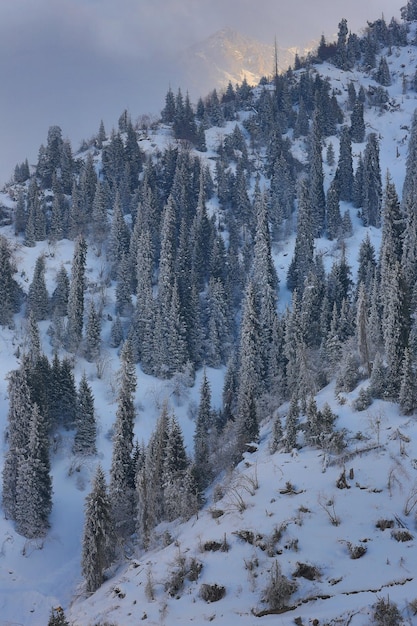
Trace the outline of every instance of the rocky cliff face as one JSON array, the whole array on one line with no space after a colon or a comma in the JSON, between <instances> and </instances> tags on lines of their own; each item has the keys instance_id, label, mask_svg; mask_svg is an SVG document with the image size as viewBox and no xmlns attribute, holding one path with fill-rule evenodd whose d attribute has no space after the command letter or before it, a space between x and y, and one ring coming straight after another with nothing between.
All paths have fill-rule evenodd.
<instances>
[{"instance_id":1,"label":"rocky cliff face","mask_svg":"<svg viewBox=\"0 0 417 626\"><path fill-rule=\"evenodd\" d=\"M187 85L191 93L206 93L214 88L221 90L227 87L229 81L234 85L242 82L245 77L249 84L257 84L263 76L270 76L274 73L275 61L274 44L268 45L228 28L215 33L203 41L192 46L184 52L181 61L184 68L185 76L184 85ZM277 51L279 71L286 70L293 62L297 48L283 48L278 47ZM303 49L299 54L305 54Z\"/></svg>"}]
</instances>

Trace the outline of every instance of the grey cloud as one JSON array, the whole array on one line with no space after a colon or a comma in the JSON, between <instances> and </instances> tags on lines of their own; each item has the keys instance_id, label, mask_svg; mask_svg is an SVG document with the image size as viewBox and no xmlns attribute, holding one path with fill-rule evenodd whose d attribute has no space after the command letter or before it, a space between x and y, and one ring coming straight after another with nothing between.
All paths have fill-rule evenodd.
<instances>
[{"instance_id":1,"label":"grey cloud","mask_svg":"<svg viewBox=\"0 0 417 626\"><path fill-rule=\"evenodd\" d=\"M351 0L348 5L344 0L152 0L12 0L0 0L0 184L11 175L15 164L28 157L35 162L40 143L46 140L48 126L58 123L76 148L79 140L95 133L101 118L109 131L125 107L134 115L161 110L168 83L174 88L182 87L180 69L175 66L175 53L227 26L270 44L276 38L281 46L303 45L310 40L334 33L341 18L345 16L352 31L366 24L366 19L376 19L383 11L386 18L399 14L399 8L406 0Z\"/></svg>"}]
</instances>

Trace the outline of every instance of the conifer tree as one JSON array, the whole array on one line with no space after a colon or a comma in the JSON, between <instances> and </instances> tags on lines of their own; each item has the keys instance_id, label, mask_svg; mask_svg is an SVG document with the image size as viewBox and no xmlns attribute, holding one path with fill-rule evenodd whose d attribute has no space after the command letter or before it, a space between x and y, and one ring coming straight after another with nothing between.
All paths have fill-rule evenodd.
<instances>
[{"instance_id":1,"label":"conifer tree","mask_svg":"<svg viewBox=\"0 0 417 626\"><path fill-rule=\"evenodd\" d=\"M259 428L255 401L260 395L264 389L264 372L262 360L262 346L259 319L259 312L256 301L254 284L250 280L246 290L242 319L240 336L239 353L238 388L237 401L236 424L237 432L236 451L238 455L245 450L246 444L256 440L259 433Z\"/></svg>"},{"instance_id":2,"label":"conifer tree","mask_svg":"<svg viewBox=\"0 0 417 626\"><path fill-rule=\"evenodd\" d=\"M120 540L126 539L134 530L134 487L133 446L133 433L135 416L134 397L137 382L132 350L130 342L126 339L120 357L121 362L119 377L118 404L114 429L112 463L111 462L109 493L115 529Z\"/></svg>"},{"instance_id":3,"label":"conifer tree","mask_svg":"<svg viewBox=\"0 0 417 626\"><path fill-rule=\"evenodd\" d=\"M382 398L385 396L387 387L387 371L381 355L378 351L374 357L372 370L370 380L370 389L371 393L374 398Z\"/></svg>"},{"instance_id":4,"label":"conifer tree","mask_svg":"<svg viewBox=\"0 0 417 626\"><path fill-rule=\"evenodd\" d=\"M101 336L101 321L99 313L96 309L93 299L90 303L86 327L85 340L85 356L88 361L92 362L96 360L100 354Z\"/></svg>"},{"instance_id":5,"label":"conifer tree","mask_svg":"<svg viewBox=\"0 0 417 626\"><path fill-rule=\"evenodd\" d=\"M20 297L21 293L18 285L13 276L15 269L11 252L8 241L4 236L0 235L0 291L1 295L0 308L0 325L4 326L12 321L13 314L17 312L20 301Z\"/></svg>"},{"instance_id":6,"label":"conifer tree","mask_svg":"<svg viewBox=\"0 0 417 626\"><path fill-rule=\"evenodd\" d=\"M34 367L40 358L42 353L41 348L41 343L38 324L32 311L31 313L30 311L27 323L27 349L28 359Z\"/></svg>"},{"instance_id":7,"label":"conifer tree","mask_svg":"<svg viewBox=\"0 0 417 626\"><path fill-rule=\"evenodd\" d=\"M334 179L329 187L326 197L327 218L326 221L326 234L329 240L337 239L341 232L341 227L342 221L340 212L338 184Z\"/></svg>"},{"instance_id":8,"label":"conifer tree","mask_svg":"<svg viewBox=\"0 0 417 626\"><path fill-rule=\"evenodd\" d=\"M76 419L75 421L76 431L74 439L73 452L78 455L84 456L91 455L95 455L97 451L96 444L97 431L94 407L94 399L91 388L87 381L86 374L84 373L79 384L77 396Z\"/></svg>"},{"instance_id":9,"label":"conifer tree","mask_svg":"<svg viewBox=\"0 0 417 626\"><path fill-rule=\"evenodd\" d=\"M68 429L72 429L74 426L76 418L77 400L77 394L72 366L69 358L65 357L60 364L57 374L58 378L57 382L59 391L58 394L59 418L63 426Z\"/></svg>"},{"instance_id":10,"label":"conifer tree","mask_svg":"<svg viewBox=\"0 0 417 626\"><path fill-rule=\"evenodd\" d=\"M416 195L415 192L417 172L417 108L414 112L412 121L410 137L408 144L408 149L406 165L406 169L402 192L402 207L405 211L407 206L413 206Z\"/></svg>"},{"instance_id":11,"label":"conifer tree","mask_svg":"<svg viewBox=\"0 0 417 626\"><path fill-rule=\"evenodd\" d=\"M64 318L67 314L67 310L69 294L69 288L70 282L67 271L62 264L56 276L56 285L51 298L51 307L53 314Z\"/></svg>"},{"instance_id":12,"label":"conifer tree","mask_svg":"<svg viewBox=\"0 0 417 626\"><path fill-rule=\"evenodd\" d=\"M168 439L170 418L167 404L164 403L154 431L151 436L146 451L145 460L136 477L137 499L138 497L137 531L140 543L145 547L149 544L153 528L164 519L164 469Z\"/></svg>"},{"instance_id":13,"label":"conifer tree","mask_svg":"<svg viewBox=\"0 0 417 626\"><path fill-rule=\"evenodd\" d=\"M111 514L111 508L106 485L104 473L100 465L98 465L90 494L86 497L84 527L82 545L82 574L85 580L87 593L93 593L102 585L104 578L104 573L111 563L114 552L114 535Z\"/></svg>"},{"instance_id":14,"label":"conifer tree","mask_svg":"<svg viewBox=\"0 0 417 626\"><path fill-rule=\"evenodd\" d=\"M18 194L14 216L14 230L16 237L25 231L27 215L26 214L26 204L25 193L21 189Z\"/></svg>"},{"instance_id":15,"label":"conifer tree","mask_svg":"<svg viewBox=\"0 0 417 626\"><path fill-rule=\"evenodd\" d=\"M215 441L215 420L211 405L211 388L204 370L200 391L200 398L196 421L194 436L194 458L200 492L206 488L213 476L213 469L211 463L211 453L213 452Z\"/></svg>"},{"instance_id":16,"label":"conifer tree","mask_svg":"<svg viewBox=\"0 0 417 626\"><path fill-rule=\"evenodd\" d=\"M335 63L338 67L344 70L349 70L351 68L347 51L347 40L348 32L347 21L344 17L340 22L338 26L339 27L338 34L336 50Z\"/></svg>"},{"instance_id":17,"label":"conifer tree","mask_svg":"<svg viewBox=\"0 0 417 626\"><path fill-rule=\"evenodd\" d=\"M214 367L218 367L225 363L231 349L232 341L230 315L227 295L223 283L220 278L210 278L207 293L208 332L205 353L208 365Z\"/></svg>"},{"instance_id":18,"label":"conifer tree","mask_svg":"<svg viewBox=\"0 0 417 626\"><path fill-rule=\"evenodd\" d=\"M371 372L371 364L369 344L368 333L368 305L364 283L360 282L357 303L356 326L356 335L359 355L369 378Z\"/></svg>"},{"instance_id":19,"label":"conifer tree","mask_svg":"<svg viewBox=\"0 0 417 626\"><path fill-rule=\"evenodd\" d=\"M350 135L353 143L362 143L365 139L364 107L362 102L359 100L357 100L354 105L351 117Z\"/></svg>"},{"instance_id":20,"label":"conifer tree","mask_svg":"<svg viewBox=\"0 0 417 626\"><path fill-rule=\"evenodd\" d=\"M165 518L170 521L182 516L186 518L190 515L191 511L187 511L187 508L190 494L187 493L189 486L185 480L188 463L186 455L182 432L176 417L172 415L170 421L167 442L165 452L163 473L164 505Z\"/></svg>"},{"instance_id":21,"label":"conifer tree","mask_svg":"<svg viewBox=\"0 0 417 626\"><path fill-rule=\"evenodd\" d=\"M105 240L109 230L109 224L108 213L111 206L109 189L107 184L98 179L96 186L92 207L92 236L97 243L101 246Z\"/></svg>"},{"instance_id":22,"label":"conifer tree","mask_svg":"<svg viewBox=\"0 0 417 626\"><path fill-rule=\"evenodd\" d=\"M296 395L293 395L291 399L290 405L288 413L286 417L285 426L285 451L290 452L296 447L297 443L298 422L300 413L299 410L298 401Z\"/></svg>"},{"instance_id":23,"label":"conifer tree","mask_svg":"<svg viewBox=\"0 0 417 626\"><path fill-rule=\"evenodd\" d=\"M400 386L401 376L401 367L404 356L404 350L408 345L410 326L409 295L405 283L402 268L397 260L390 268L387 280L387 289L386 293L382 294L383 300L383 314L382 327L385 353L388 371L389 388L386 393L397 399Z\"/></svg>"},{"instance_id":24,"label":"conifer tree","mask_svg":"<svg viewBox=\"0 0 417 626\"><path fill-rule=\"evenodd\" d=\"M313 118L313 122L309 140L309 185L312 219L313 236L318 237L323 233L325 225L325 214L326 210L323 184L324 178L323 172L322 149L322 137L319 118L319 112L317 109Z\"/></svg>"},{"instance_id":25,"label":"conifer tree","mask_svg":"<svg viewBox=\"0 0 417 626\"><path fill-rule=\"evenodd\" d=\"M165 97L165 106L161 113L161 118L164 123L173 123L175 115L176 112L175 97L170 86Z\"/></svg>"},{"instance_id":26,"label":"conifer tree","mask_svg":"<svg viewBox=\"0 0 417 626\"><path fill-rule=\"evenodd\" d=\"M374 74L374 77L377 82L383 86L391 86L391 77L386 57L385 56L381 56L379 64L377 70Z\"/></svg>"},{"instance_id":27,"label":"conifer tree","mask_svg":"<svg viewBox=\"0 0 417 626\"><path fill-rule=\"evenodd\" d=\"M67 210L68 208L60 180L59 180L54 173L52 189L53 191L53 196L49 232L49 237L50 241L55 242L61 240L64 234L64 225L68 220Z\"/></svg>"},{"instance_id":28,"label":"conifer tree","mask_svg":"<svg viewBox=\"0 0 417 626\"><path fill-rule=\"evenodd\" d=\"M351 134L347 126L344 126L341 131L340 142L339 156L336 174L335 178L337 182L340 200L349 202L352 201L354 177L353 172L352 157Z\"/></svg>"},{"instance_id":29,"label":"conifer tree","mask_svg":"<svg viewBox=\"0 0 417 626\"><path fill-rule=\"evenodd\" d=\"M124 338L123 327L121 321L120 316L117 314L113 321L111 326L110 337L110 346L114 348L118 348L122 343ZM132 342L132 350L133 348L133 340Z\"/></svg>"},{"instance_id":30,"label":"conifer tree","mask_svg":"<svg viewBox=\"0 0 417 626\"><path fill-rule=\"evenodd\" d=\"M15 519L16 511L16 493L19 468L19 460L25 457L28 444L30 423L32 416L32 405L26 370L22 368L11 371L8 376L8 394L9 398L8 419L8 449L5 455L2 477L3 481L2 496L2 504L5 515L9 518Z\"/></svg>"},{"instance_id":31,"label":"conifer tree","mask_svg":"<svg viewBox=\"0 0 417 626\"><path fill-rule=\"evenodd\" d=\"M116 294L116 312L122 316L129 316L132 311L132 301L131 297L132 291L132 285L131 262L130 255L123 253L119 263L117 274Z\"/></svg>"},{"instance_id":32,"label":"conifer tree","mask_svg":"<svg viewBox=\"0 0 417 626\"><path fill-rule=\"evenodd\" d=\"M363 220L365 225L379 227L381 215L382 191L381 174L379 160L379 146L375 132L369 134L364 154L363 167L363 183L364 187L362 209Z\"/></svg>"},{"instance_id":33,"label":"conifer tree","mask_svg":"<svg viewBox=\"0 0 417 626\"><path fill-rule=\"evenodd\" d=\"M363 207L364 191L364 167L363 160L361 152L358 159L357 167L354 175L353 192L353 202L355 207Z\"/></svg>"},{"instance_id":34,"label":"conifer tree","mask_svg":"<svg viewBox=\"0 0 417 626\"><path fill-rule=\"evenodd\" d=\"M412 363L411 355L409 350L407 347L404 351L404 356L402 366L399 396L399 403L401 411L404 415L411 415L416 408L417 404L417 389L415 379L415 372Z\"/></svg>"},{"instance_id":35,"label":"conifer tree","mask_svg":"<svg viewBox=\"0 0 417 626\"><path fill-rule=\"evenodd\" d=\"M82 338L84 307L85 275L86 265L87 245L84 238L80 235L75 244L72 267L72 272L68 300L67 344L70 350L75 352L80 344Z\"/></svg>"},{"instance_id":36,"label":"conifer tree","mask_svg":"<svg viewBox=\"0 0 417 626\"><path fill-rule=\"evenodd\" d=\"M46 286L45 279L45 259L43 255L40 255L36 260L33 279L29 287L26 313L31 312L37 322L47 318L49 306L49 297Z\"/></svg>"},{"instance_id":37,"label":"conifer tree","mask_svg":"<svg viewBox=\"0 0 417 626\"><path fill-rule=\"evenodd\" d=\"M130 236L129 229L124 219L120 195L117 191L113 207L113 213L109 239L108 257L111 264L111 274L112 278L116 278L120 262L124 255L128 255L129 250Z\"/></svg>"},{"instance_id":38,"label":"conifer tree","mask_svg":"<svg viewBox=\"0 0 417 626\"><path fill-rule=\"evenodd\" d=\"M154 267L153 258L153 251L151 235L149 228L144 228L141 232L139 237L136 261L136 276L137 280L136 297L136 309L133 318L133 328L135 340L132 339L132 348L136 358L142 360L142 365L147 372L150 370L153 359L154 307L153 284L153 271Z\"/></svg>"},{"instance_id":39,"label":"conifer tree","mask_svg":"<svg viewBox=\"0 0 417 626\"><path fill-rule=\"evenodd\" d=\"M375 249L370 240L369 233L367 233L359 248L358 262L357 281L358 287L362 282L365 289L365 293L370 297L373 284L375 279L376 269Z\"/></svg>"},{"instance_id":40,"label":"conifer tree","mask_svg":"<svg viewBox=\"0 0 417 626\"><path fill-rule=\"evenodd\" d=\"M302 295L304 284L304 280L312 266L313 262L314 248L314 238L311 203L307 181L303 180L301 183L299 195L297 225L297 232L295 244L294 254L289 267L287 277L287 287L292 290L297 289L299 295Z\"/></svg>"},{"instance_id":41,"label":"conifer tree","mask_svg":"<svg viewBox=\"0 0 417 626\"><path fill-rule=\"evenodd\" d=\"M29 428L29 435L27 445L26 454L20 456L18 463L18 471L16 487L16 498L15 519L17 532L28 538L44 536L49 526L48 518L52 508L52 483L50 475L49 446L46 423L36 404L33 404Z\"/></svg>"}]
</instances>

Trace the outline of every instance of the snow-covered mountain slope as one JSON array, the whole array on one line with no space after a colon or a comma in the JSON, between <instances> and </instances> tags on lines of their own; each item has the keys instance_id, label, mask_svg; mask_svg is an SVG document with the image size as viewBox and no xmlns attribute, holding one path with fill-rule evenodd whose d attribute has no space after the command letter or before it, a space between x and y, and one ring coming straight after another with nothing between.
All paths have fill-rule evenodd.
<instances>
[{"instance_id":1,"label":"snow-covered mountain slope","mask_svg":"<svg viewBox=\"0 0 417 626\"><path fill-rule=\"evenodd\" d=\"M296 617L303 624L319 623L368 624L377 598L388 598L402 607L404 619L412 619L413 609L406 606L416 598L415 534L414 515L416 502L417 456L415 420L399 416L396 406L377 402L366 412L360 414L351 408L357 392L345 397L346 403L333 409L339 414L337 426L349 430L350 436L348 449L336 459L316 450L305 449L289 454L269 452L270 425L265 425L258 450L246 456L235 472L216 481L204 510L184 524L172 524L160 528L159 544L169 541L168 547L160 546L138 555L120 569L91 598L73 603L70 614L77 624L109 623L130 625L142 620L150 624L175 624L212 622L226 626L235 622L251 626L257 622L293 624ZM269 611L265 597L277 560L284 575L295 582L297 589L276 611ZM215 602L207 602L201 597L206 584L224 588L225 597ZM334 386L329 386L318 395L319 406L328 401L334 405Z\"/></svg>"},{"instance_id":2,"label":"snow-covered mountain slope","mask_svg":"<svg viewBox=\"0 0 417 626\"><path fill-rule=\"evenodd\" d=\"M105 625L206 623L254 625L259 622L282 625L320 623L364 626L370 622L374 606L380 599L396 603L406 624L415 624L416 599L415 518L417 503L417 424L415 416L403 417L395 404L378 400L364 411L356 411L355 401L364 382L351 393L336 395L333 382L316 396L319 409L327 402L337 416L336 429L346 431L347 448L335 455L308 446L299 432L300 449L289 452L270 450L273 414L262 425L260 442L252 454L247 453L237 469L218 478L208 492L204 509L185 523L176 522L159 526L149 551L131 554L108 571L108 579L92 597L85 598L80 571L80 559L84 501L97 460L109 471L112 448L109 433L115 420L115 374L119 367L117 350L106 347L101 371L80 357L74 364L77 381L86 372L94 393L98 418L98 457L79 465L71 455L71 434L63 432L52 454L54 500L50 531L44 540L27 540L17 534L11 521L1 518L0 625L13 623L34 626L46 624L52 606L63 605L68 619L76 626ZM376 132L380 142L381 171L388 171L400 192L403 184L411 119L417 104L417 93L410 88L403 94L403 77L410 83L415 73L416 46L397 48L387 57L393 84L386 88L390 97L386 107L367 107L364 114L367 132ZM195 408L203 373L198 371L194 386L176 395L172 381L160 381L138 370L136 436L147 441L165 399L180 420L188 451L192 453ZM37 256L45 251L47 288L51 290L60 265L70 266L74 242L38 243L32 248L23 246L8 226L0 230L13 244L20 285L27 291ZM17 349L25 348L25 319L16 314L14 328L0 329L0 428L4 432L8 407L6 374L18 365ZM348 121L347 86L351 80L367 89L376 84L371 75L357 69L346 73L325 62L313 69L329 79ZM103 281L103 260L91 249L87 258L87 291L102 290L104 317L114 310L114 288ZM359 246L367 232L378 249L381 231L372 227L364 229L353 206L346 204L353 226L353 235L345 240L345 251L355 278ZM282 311L291 299L284 285L294 243L294 234L274 245L274 260L281 282L279 300ZM149 155L173 141L166 127L150 128L140 146ZM207 152L199 155L213 168L218 139L234 129L235 121L206 131ZM224 369L207 369L214 408L220 408ZM323 251L326 270L340 255L340 245L323 238L316 241L316 249ZM271 596L278 596L276 562L294 591L271 609ZM53 356L47 333L49 322L40 323L44 351ZM296 141L292 151L302 162L306 158L305 139ZM334 176L334 166L325 165L325 188ZM332 143L337 156L340 141L334 136L325 139ZM109 338L110 319L103 325L103 338ZM354 144L355 161L366 144ZM15 206L8 195L3 194L1 204ZM277 412L284 417L288 408L285 404ZM8 443L3 440L0 466ZM216 211L214 199L208 209ZM248 113L240 113L239 123Z\"/></svg>"}]
</instances>

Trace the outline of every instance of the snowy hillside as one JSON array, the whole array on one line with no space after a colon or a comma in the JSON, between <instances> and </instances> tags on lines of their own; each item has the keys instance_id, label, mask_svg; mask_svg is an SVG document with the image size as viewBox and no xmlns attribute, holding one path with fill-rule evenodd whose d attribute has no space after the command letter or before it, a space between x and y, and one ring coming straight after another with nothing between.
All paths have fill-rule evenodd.
<instances>
[{"instance_id":1,"label":"snowy hillside","mask_svg":"<svg viewBox=\"0 0 417 626\"><path fill-rule=\"evenodd\" d=\"M0 196L3 222L0 233L8 241L21 301L9 321L0 327L0 470L10 458L10 371L20 369L34 341L27 309L35 310L33 275L42 255L50 309L37 320L41 348L48 361L69 359L77 388L85 374L94 397L97 454L74 454L75 423L51 427L49 452L53 492L48 531L27 539L16 531L16 521L1 514L0 625L44 626L59 606L73 626L205 624L319 624L417 624L416 516L417 512L417 396L403 399L405 373L392 391L389 378L395 351L385 326L381 349L371 356L374 378L379 357L387 374L379 395L362 356L358 326L360 254L367 237L376 254L374 283L385 261L380 251L387 239L386 228L367 220L364 205L340 198L337 236L323 229L314 239L316 278L324 274L319 313L304 321L291 306L310 314L304 294L298 302L286 284L298 244L297 212L275 207L274 194L281 194L285 158L291 170L294 207L303 205L299 181L308 177L318 105L307 114L307 132L302 131L302 82L335 109L335 130L320 137L323 189L329 211L332 187L340 161L343 127L352 124L352 92L366 94L363 110L364 140L352 142L352 169L357 172L373 133L377 139L385 211L390 180L401 197L417 105L415 23L410 21L405 44L377 45L374 67L364 67L363 56L346 70L328 59L308 60L288 75L288 82L261 85L247 93L245 84L217 101L211 95L186 128L187 100L169 93L161 122L132 124L124 112L119 121L119 131L87 141L73 159L70 180L65 183L65 141L61 145L61 162L51 175L52 132L35 168L17 167L14 181ZM178 419L191 471L204 379L211 388L211 427L206 430L209 451L200 469L200 483L205 489L202 507L174 519L159 519L146 537L140 537L139 523L130 537L118 538L116 558L104 574L104 583L93 593L87 593L82 575L84 508L98 463L111 479L117 416L120 412L120 375L123 340L137 342L134 438L140 444L135 479L144 471L147 445L165 408ZM243 330L249 317L251 280L270 253L262 247L262 208L270 210L271 256L279 282L276 326L271 321L271 344L278 345L276 359L284 373L267 364L273 381L249 406L248 419L256 413L260 432L237 447L244 392L235 381L233 409L225 401L225 378L240 375L251 388L257 367L244 372L245 351L253 347ZM50 313L59 273L74 271L76 243L84 234L87 242L84 288L84 329L76 349L62 338L70 322ZM189 309L181 309L187 340L197 335L195 352L188 346L178 367L179 339L171 360L157 354L181 323L156 334L174 307L177 284L180 296L186 284L187 304L197 295L202 328L196 329ZM332 293L332 281L345 260L350 269L346 303L327 311L323 303ZM146 322L140 314L141 292L133 281L149 289L154 319L154 344L148 343L147 330L136 340L134 330ZM271 95L279 91L286 118L278 107L279 138L262 135ZM319 315L323 339L306 342L291 379L291 348L300 345L298 322L306 336ZM86 323L94 304L100 314L98 353L90 359ZM216 244L224 247L224 299L213 295ZM405 372L406 352L415 350L415 291L409 295L410 340L402 354L401 372ZM150 284L139 283L145 272L142 235L152 233ZM44 235L36 235L31 212L35 204L47 217ZM177 243L176 272L162 276L168 263L170 234ZM115 253L118 244L117 215L131 238L123 253ZM347 363L353 353L357 359L355 384L347 390ZM97 217L101 183L108 196L102 224ZM383 88L375 72L385 58L390 76ZM233 320L215 327L217 309L228 309ZM172 207L183 216L168 231ZM55 219L58 211L67 229L64 237ZM79 209L91 194L88 218ZM345 315L350 330L344 338L340 327ZM169 307L163 308L163 290L170 290ZM118 148L129 166L118 168ZM116 321L120 323L120 341L114 341ZM316 286L309 273L308 294ZM169 95L177 112L170 117ZM378 610L392 621L378 621ZM94 180L94 193L89 192L88 177ZM278 143L281 154L275 161L273 152ZM230 366L239 352L240 366ZM384 277L387 291L393 273ZM205 472L215 480L206 486ZM367 324L372 332L370 303ZM131 164L141 162L134 176ZM409 366L415 379L416 361ZM198 266L201 249L207 254ZM129 253L131 265L122 266Z\"/></svg>"}]
</instances>

